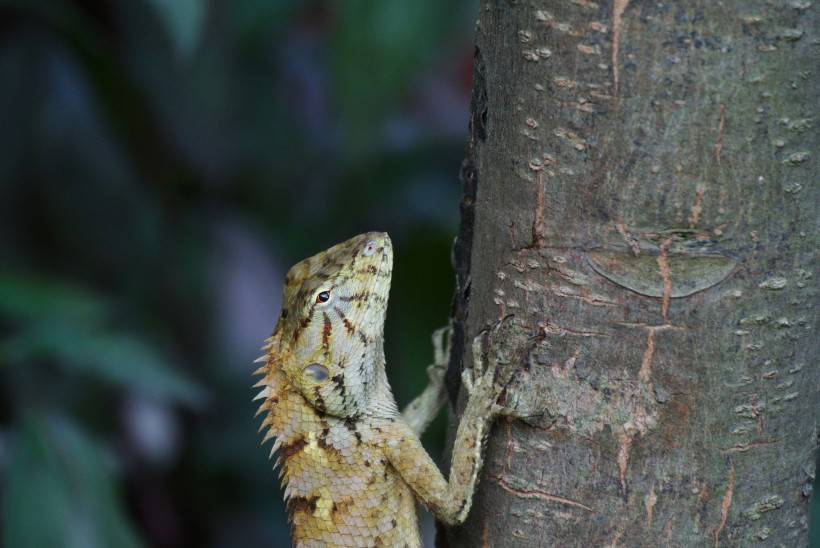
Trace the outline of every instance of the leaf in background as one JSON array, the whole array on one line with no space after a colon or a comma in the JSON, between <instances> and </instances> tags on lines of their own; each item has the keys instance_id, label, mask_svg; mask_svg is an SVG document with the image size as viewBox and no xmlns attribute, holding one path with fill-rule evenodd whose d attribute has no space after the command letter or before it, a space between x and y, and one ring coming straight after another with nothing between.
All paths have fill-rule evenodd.
<instances>
[{"instance_id":1,"label":"leaf in background","mask_svg":"<svg viewBox=\"0 0 820 548\"><path fill-rule=\"evenodd\" d=\"M148 0L154 9L165 27L178 54L185 58L191 55L198 45L202 33L208 7L206 0Z\"/></svg>"},{"instance_id":2,"label":"leaf in background","mask_svg":"<svg viewBox=\"0 0 820 548\"><path fill-rule=\"evenodd\" d=\"M62 420L55 424L48 424L40 419L28 419L13 440L7 478L7 487L3 503L3 545L18 548L35 548L57 546L67 548L140 548L142 544L126 517L117 492L110 466L101 448L74 425Z\"/></svg>"},{"instance_id":3,"label":"leaf in background","mask_svg":"<svg viewBox=\"0 0 820 548\"><path fill-rule=\"evenodd\" d=\"M9 466L6 475L7 481L3 507L4 545L22 548L69 545L69 515L71 503L63 485L55 456L51 451L40 429L31 424L26 429L18 434L13 441Z\"/></svg>"},{"instance_id":4,"label":"leaf in background","mask_svg":"<svg viewBox=\"0 0 820 548\"><path fill-rule=\"evenodd\" d=\"M293 15L300 4L297 0L234 0L231 4L231 9L228 13L232 20L241 39L254 39L258 38L270 40L270 36L275 36L280 27L288 25L292 22Z\"/></svg>"},{"instance_id":5,"label":"leaf in background","mask_svg":"<svg viewBox=\"0 0 820 548\"><path fill-rule=\"evenodd\" d=\"M180 373L153 347L135 335L129 334L87 329L82 326L61 322L37 323L5 340L0 348L0 356L5 361L20 363L40 358L52 358L69 372L85 372L123 387L161 400L176 401L191 405L199 405L204 397L204 391L197 383Z\"/></svg>"},{"instance_id":6,"label":"leaf in background","mask_svg":"<svg viewBox=\"0 0 820 548\"><path fill-rule=\"evenodd\" d=\"M134 334L108 328L104 324L109 307L103 298L66 283L32 276L0 276L0 316L20 325L12 334L0 339L0 363L22 363L43 358L52 359L69 372L86 372L125 388L168 401L176 401L192 405L200 404L205 394L197 383L175 370L172 364L151 344Z\"/></svg>"},{"instance_id":7,"label":"leaf in background","mask_svg":"<svg viewBox=\"0 0 820 548\"><path fill-rule=\"evenodd\" d=\"M102 320L107 313L107 303L97 295L66 283L33 276L0 275L0 315L18 321L45 321L58 317L63 319L94 323Z\"/></svg>"}]
</instances>

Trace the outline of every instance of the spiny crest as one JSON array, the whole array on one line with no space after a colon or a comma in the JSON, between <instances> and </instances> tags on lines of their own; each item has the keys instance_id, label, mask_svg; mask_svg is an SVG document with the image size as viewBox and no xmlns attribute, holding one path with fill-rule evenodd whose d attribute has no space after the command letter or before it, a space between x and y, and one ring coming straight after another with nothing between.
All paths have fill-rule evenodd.
<instances>
[{"instance_id":1,"label":"spiny crest","mask_svg":"<svg viewBox=\"0 0 820 548\"><path fill-rule=\"evenodd\" d=\"M262 445L278 434L278 429L273 427L277 419L276 409L283 387L283 376L276 366L275 352L279 345L280 332L275 330L273 335L266 340L266 344L260 349L265 353L253 362L264 364L254 371L253 375L262 377L253 387L262 389L253 397L253 401L263 400L255 414L256 417L264 412L268 412L259 428L260 433L265 429ZM275 453L276 447L270 452L270 458Z\"/></svg>"},{"instance_id":2,"label":"spiny crest","mask_svg":"<svg viewBox=\"0 0 820 548\"><path fill-rule=\"evenodd\" d=\"M253 402L261 399L264 400L254 416L257 416L269 407L269 401L274 394L275 387L274 378L275 360L272 360L272 350L278 347L280 335L275 330L274 334L265 341L265 345L261 349L264 353L253 362L263 364L253 372L253 376L263 376L257 383L252 386L256 389L261 387L261 391L253 398Z\"/></svg>"}]
</instances>

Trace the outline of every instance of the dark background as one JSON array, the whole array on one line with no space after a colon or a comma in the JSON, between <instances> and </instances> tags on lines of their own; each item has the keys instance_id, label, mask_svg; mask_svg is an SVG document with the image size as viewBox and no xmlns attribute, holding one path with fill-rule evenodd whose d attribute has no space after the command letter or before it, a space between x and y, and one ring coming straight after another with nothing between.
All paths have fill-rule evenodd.
<instances>
[{"instance_id":1,"label":"dark background","mask_svg":"<svg viewBox=\"0 0 820 548\"><path fill-rule=\"evenodd\" d=\"M282 277L290 264L367 229L389 231L396 255L387 329L388 374L401 405L423 388L431 352L429 333L446 322L453 284L448 251L458 223L459 173L466 138L476 1L135 0L104 3L61 0L1 0L0 5L0 469L2 539L5 547L288 546L283 498L253 417L251 363L278 316ZM424 439L433 455L440 455L444 420L439 419Z\"/></svg>"}]
</instances>

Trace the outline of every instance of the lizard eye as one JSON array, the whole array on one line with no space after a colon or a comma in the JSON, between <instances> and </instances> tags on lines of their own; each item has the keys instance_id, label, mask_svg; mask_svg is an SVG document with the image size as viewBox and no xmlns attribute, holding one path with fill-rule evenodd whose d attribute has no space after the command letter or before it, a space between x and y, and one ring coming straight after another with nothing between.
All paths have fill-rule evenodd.
<instances>
[{"instance_id":1,"label":"lizard eye","mask_svg":"<svg viewBox=\"0 0 820 548\"><path fill-rule=\"evenodd\" d=\"M328 291L322 291L317 295L316 299L316 303L325 303L329 301L330 299L330 292Z\"/></svg>"},{"instance_id":2,"label":"lizard eye","mask_svg":"<svg viewBox=\"0 0 820 548\"><path fill-rule=\"evenodd\" d=\"M314 363L309 365L303 369L303 374L312 378L316 382L321 382L327 379L329 374L327 368L317 363Z\"/></svg>"},{"instance_id":3,"label":"lizard eye","mask_svg":"<svg viewBox=\"0 0 820 548\"><path fill-rule=\"evenodd\" d=\"M374 254L376 250L377 244L376 246L376 241L372 240L367 242L362 252L364 256L370 256Z\"/></svg>"}]
</instances>

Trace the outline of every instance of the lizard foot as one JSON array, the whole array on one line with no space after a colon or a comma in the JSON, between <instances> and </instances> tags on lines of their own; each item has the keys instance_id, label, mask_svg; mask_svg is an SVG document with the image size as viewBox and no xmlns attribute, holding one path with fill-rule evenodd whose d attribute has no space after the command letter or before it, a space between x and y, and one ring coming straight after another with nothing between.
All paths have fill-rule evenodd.
<instances>
[{"instance_id":1,"label":"lizard foot","mask_svg":"<svg viewBox=\"0 0 820 548\"><path fill-rule=\"evenodd\" d=\"M444 379L448 366L451 352L452 332L453 332L452 325L447 325L434 331L431 338L434 352L434 361L427 368L428 379L431 384L440 385L444 385Z\"/></svg>"},{"instance_id":2,"label":"lizard foot","mask_svg":"<svg viewBox=\"0 0 820 548\"><path fill-rule=\"evenodd\" d=\"M495 323L492 327L481 332L472 341L472 356L473 366L462 371L462 380L471 400L478 398L484 400L489 407L489 412L495 416L519 416L514 405L508 405L513 402L498 403L500 399L507 394L507 388L513 380L519 367L503 348L506 341L509 345L514 316L509 315Z\"/></svg>"}]
</instances>

